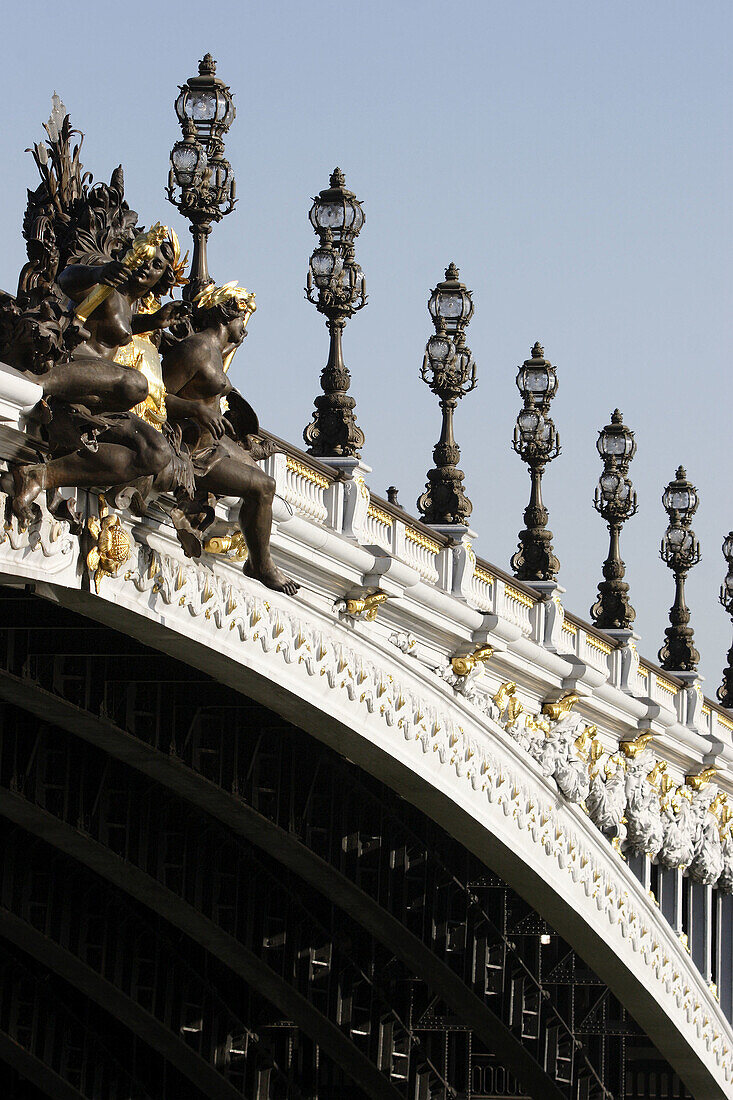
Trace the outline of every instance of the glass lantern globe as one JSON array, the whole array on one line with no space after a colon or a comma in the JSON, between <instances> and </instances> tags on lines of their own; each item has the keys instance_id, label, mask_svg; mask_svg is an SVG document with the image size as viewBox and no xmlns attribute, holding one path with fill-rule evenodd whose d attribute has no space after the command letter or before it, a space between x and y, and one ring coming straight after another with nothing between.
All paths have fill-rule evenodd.
<instances>
[{"instance_id":1,"label":"glass lantern globe","mask_svg":"<svg viewBox=\"0 0 733 1100\"><path fill-rule=\"evenodd\" d=\"M228 131L236 113L231 92L221 79L216 76L216 63L209 53L199 62L199 76L190 78L181 88L175 104L175 109L182 127L188 119L194 124L197 137L208 150L209 143Z\"/></svg>"},{"instance_id":2,"label":"glass lantern globe","mask_svg":"<svg viewBox=\"0 0 733 1100\"><path fill-rule=\"evenodd\" d=\"M330 284L332 279L341 275L343 265L340 257L332 246L320 246L314 250L310 259L310 269L315 285L320 289L326 289Z\"/></svg>"},{"instance_id":3,"label":"glass lantern globe","mask_svg":"<svg viewBox=\"0 0 733 1100\"><path fill-rule=\"evenodd\" d=\"M669 483L664 492L662 499L663 505L668 514L677 513L681 523L688 524L696 510L699 502L698 493L686 477L686 471L682 466L676 471L676 479Z\"/></svg>"},{"instance_id":4,"label":"glass lantern globe","mask_svg":"<svg viewBox=\"0 0 733 1100\"><path fill-rule=\"evenodd\" d=\"M519 369L516 380L517 387L526 401L531 394L538 399L547 406L557 391L557 376L551 363L544 358L544 349L536 342L531 351L531 358L525 361Z\"/></svg>"},{"instance_id":5,"label":"glass lantern globe","mask_svg":"<svg viewBox=\"0 0 733 1100\"><path fill-rule=\"evenodd\" d=\"M431 366L438 369L444 367L452 361L455 356L456 352L455 346L452 340L441 332L430 337L427 344L427 353Z\"/></svg>"},{"instance_id":6,"label":"glass lantern globe","mask_svg":"<svg viewBox=\"0 0 733 1100\"><path fill-rule=\"evenodd\" d=\"M526 442L530 442L536 440L544 440L549 427L541 414L531 406L520 412L517 421L522 439Z\"/></svg>"},{"instance_id":7,"label":"glass lantern globe","mask_svg":"<svg viewBox=\"0 0 733 1100\"><path fill-rule=\"evenodd\" d=\"M428 302L428 308L435 324L451 335L456 335L462 331L468 323L473 313L473 305L471 293L459 279L459 270L452 262L445 271L445 279L435 287Z\"/></svg>"},{"instance_id":8,"label":"glass lantern globe","mask_svg":"<svg viewBox=\"0 0 733 1100\"><path fill-rule=\"evenodd\" d=\"M623 416L617 408L612 414L610 423L601 430L596 444L599 455L603 460L610 459L613 455L621 465L627 466L635 454L636 448L634 433L623 424Z\"/></svg>"},{"instance_id":9,"label":"glass lantern globe","mask_svg":"<svg viewBox=\"0 0 733 1100\"><path fill-rule=\"evenodd\" d=\"M352 192L345 188L345 177L338 167L330 177L330 186L314 198L312 207L309 213L309 218L315 231L322 236L328 233L335 244L354 242L365 222L365 217L360 202Z\"/></svg>"},{"instance_id":10,"label":"glass lantern globe","mask_svg":"<svg viewBox=\"0 0 733 1100\"><path fill-rule=\"evenodd\" d=\"M723 555L731 567L733 567L733 531L728 534L723 543L722 548Z\"/></svg>"},{"instance_id":11,"label":"glass lantern globe","mask_svg":"<svg viewBox=\"0 0 733 1100\"><path fill-rule=\"evenodd\" d=\"M170 158L176 182L182 189L196 188L200 184L207 167L207 160L206 153L203 147L196 139L193 126L187 132L183 140L177 141L171 152Z\"/></svg>"},{"instance_id":12,"label":"glass lantern globe","mask_svg":"<svg viewBox=\"0 0 733 1100\"><path fill-rule=\"evenodd\" d=\"M628 495L628 486L626 486L626 493L623 492L623 480L620 474L613 471L602 474L600 480L601 490L604 499L609 502L618 499L622 499Z\"/></svg>"},{"instance_id":13,"label":"glass lantern globe","mask_svg":"<svg viewBox=\"0 0 733 1100\"><path fill-rule=\"evenodd\" d=\"M341 282L342 286L350 295L355 300L364 292L364 275L361 266L348 256L343 265L343 270L341 276ZM349 253L353 257L353 250Z\"/></svg>"}]
</instances>

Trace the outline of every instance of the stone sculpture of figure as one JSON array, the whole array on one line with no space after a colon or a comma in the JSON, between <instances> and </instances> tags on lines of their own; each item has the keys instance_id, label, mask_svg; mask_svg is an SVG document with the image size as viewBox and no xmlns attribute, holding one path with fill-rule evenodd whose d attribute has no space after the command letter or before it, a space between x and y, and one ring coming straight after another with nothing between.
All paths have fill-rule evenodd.
<instances>
[{"instance_id":1,"label":"stone sculpture of figure","mask_svg":"<svg viewBox=\"0 0 733 1100\"><path fill-rule=\"evenodd\" d=\"M626 763L626 814L628 827L627 831L626 848L634 854L647 854L654 857L661 847L664 837L664 826L662 819L658 790L651 778L658 766L651 750L644 748L638 753L628 756Z\"/></svg>"},{"instance_id":2,"label":"stone sculpture of figure","mask_svg":"<svg viewBox=\"0 0 733 1100\"><path fill-rule=\"evenodd\" d=\"M626 806L625 771L622 763L617 757L610 757L606 763L603 777L597 769L591 779L590 789L586 801L589 814L594 824L618 846L624 841L626 836L625 811Z\"/></svg>"},{"instance_id":3,"label":"stone sculpture of figure","mask_svg":"<svg viewBox=\"0 0 733 1100\"><path fill-rule=\"evenodd\" d=\"M705 791L695 791L691 802L693 818L695 823L694 851L688 867L688 875L696 881L705 885L714 885L723 871L724 863L723 847L721 842L718 819L714 810L712 793Z\"/></svg>"},{"instance_id":4,"label":"stone sculpture of figure","mask_svg":"<svg viewBox=\"0 0 733 1100\"><path fill-rule=\"evenodd\" d=\"M248 435L257 431L257 421L253 411L231 385L226 372L231 356L245 338L247 321L254 309L254 296L234 283L220 287L209 286L197 297L193 314L193 334L169 346L164 352L162 361L168 416L171 421L194 426L196 438L191 444L197 491L240 498L239 523L249 551L243 572L271 588L293 595L299 586L274 566L269 547L275 482L256 464ZM221 408L222 397L230 402L230 412L225 415Z\"/></svg>"},{"instance_id":5,"label":"stone sculpture of figure","mask_svg":"<svg viewBox=\"0 0 733 1100\"><path fill-rule=\"evenodd\" d=\"M656 861L665 868L685 868L693 858L695 846L695 821L692 814L688 789L684 789L664 799L662 806L662 819L664 827L664 839Z\"/></svg>"},{"instance_id":6,"label":"stone sculpture of figure","mask_svg":"<svg viewBox=\"0 0 733 1100\"><path fill-rule=\"evenodd\" d=\"M32 519L32 503L41 491L65 487L114 486L161 472L173 459L172 449L163 434L130 411L146 401L149 386L143 374L115 362L115 356L138 332L158 330L181 320L189 312L186 303L172 301L152 314L137 315L135 305L151 293L164 293L182 281L180 250L175 232L159 225L136 238L131 258L95 266L74 264L61 271L57 281L63 292L77 305L77 312L89 333L67 362L56 362L44 375L36 376L52 414L48 432L55 457L42 464L15 467L13 509L23 524Z\"/></svg>"}]
</instances>

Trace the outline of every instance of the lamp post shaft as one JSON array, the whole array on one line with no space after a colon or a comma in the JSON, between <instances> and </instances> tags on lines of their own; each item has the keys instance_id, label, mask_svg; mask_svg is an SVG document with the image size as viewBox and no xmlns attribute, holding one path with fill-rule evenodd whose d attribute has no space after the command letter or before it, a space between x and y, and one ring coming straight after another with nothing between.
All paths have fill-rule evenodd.
<instances>
[{"instance_id":1,"label":"lamp post shaft","mask_svg":"<svg viewBox=\"0 0 733 1100\"><path fill-rule=\"evenodd\" d=\"M555 579L560 567L559 559L555 556L552 541L552 532L547 529L549 514L543 503L542 494L542 477L544 470L544 464L531 463L530 468L531 488L529 501L523 516L525 527L519 534L519 548L510 561L517 579L524 581L549 581Z\"/></svg>"},{"instance_id":2,"label":"lamp post shaft","mask_svg":"<svg viewBox=\"0 0 733 1100\"><path fill-rule=\"evenodd\" d=\"M189 280L183 291L184 299L191 301L203 290L213 282L208 270L207 247L208 238L211 233L211 227L210 223L193 222L190 226L190 230L193 240L193 250Z\"/></svg>"}]
</instances>

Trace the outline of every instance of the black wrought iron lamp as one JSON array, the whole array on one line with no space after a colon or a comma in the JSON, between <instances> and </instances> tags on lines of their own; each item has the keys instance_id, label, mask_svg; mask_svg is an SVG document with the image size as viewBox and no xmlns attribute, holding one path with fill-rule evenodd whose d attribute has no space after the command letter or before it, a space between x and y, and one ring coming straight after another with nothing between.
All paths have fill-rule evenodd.
<instances>
[{"instance_id":1,"label":"black wrought iron lamp","mask_svg":"<svg viewBox=\"0 0 733 1100\"><path fill-rule=\"evenodd\" d=\"M513 445L515 451L529 467L531 480L530 500L524 514L525 529L519 533L519 548L510 561L517 578L524 581L554 581L559 570L559 562L553 551L552 532L547 529L549 514L542 501L542 476L546 465L560 454L559 435L548 412L558 384L555 368L544 357L544 349L537 341L531 350L531 357L519 367L516 383L524 402L515 427Z\"/></svg>"},{"instance_id":2,"label":"black wrought iron lamp","mask_svg":"<svg viewBox=\"0 0 733 1100\"><path fill-rule=\"evenodd\" d=\"M325 316L330 338L329 356L320 378L323 393L315 399L315 414L303 433L309 454L320 457L342 457L359 458L365 435L357 425L354 412L355 400L348 393L352 379L343 359L342 336L346 321L367 303L365 277L355 260L354 243L365 221L361 203L345 185L345 176L338 167L330 176L330 186L314 198L309 218L320 242L310 258L305 297Z\"/></svg>"},{"instance_id":3,"label":"black wrought iron lamp","mask_svg":"<svg viewBox=\"0 0 733 1100\"><path fill-rule=\"evenodd\" d=\"M677 469L675 479L668 484L663 494L662 503L669 517L669 523L661 544L660 555L675 576L675 599L669 613L670 625L665 631L666 640L659 652L659 661L664 670L674 672L696 672L699 661L699 654L693 643L694 630L689 625L691 615L685 601L685 581L688 571L699 562L701 557L699 543L691 527L691 521L698 507L699 499L696 489L687 479L685 469L681 466Z\"/></svg>"},{"instance_id":4,"label":"black wrought iron lamp","mask_svg":"<svg viewBox=\"0 0 733 1100\"><path fill-rule=\"evenodd\" d=\"M422 379L439 399L442 417L441 435L433 451L435 467L428 472L426 490L418 499L417 505L424 523L441 525L465 525L472 511L472 504L463 490L464 473L456 466L460 459L460 449L455 440L453 418L459 400L477 386L476 364L465 342L465 329L474 313L471 293L460 280L458 268L452 262L445 272L445 278L432 292L428 306L436 331L428 340L421 370Z\"/></svg>"},{"instance_id":5,"label":"black wrought iron lamp","mask_svg":"<svg viewBox=\"0 0 733 1100\"><path fill-rule=\"evenodd\" d=\"M620 555L619 539L623 524L637 512L637 495L627 475L630 463L636 451L634 433L624 425L622 413L617 408L612 414L610 423L598 432L597 449L605 467L595 493L594 506L608 526L610 538L609 553L603 567L603 580L598 587L598 598L589 613L598 627L611 630L630 630L636 616L628 597L629 585L624 581L625 565Z\"/></svg>"},{"instance_id":6,"label":"black wrought iron lamp","mask_svg":"<svg viewBox=\"0 0 733 1100\"><path fill-rule=\"evenodd\" d=\"M184 135L171 150L167 196L189 222L194 244L190 279L183 292L185 298L190 300L213 281L208 271L207 242L213 222L217 222L232 211L236 202L236 185L230 164L224 157L224 136L228 131L236 113L230 89L216 74L216 61L207 53L199 64L199 76L191 78L181 87L174 106Z\"/></svg>"},{"instance_id":7,"label":"black wrought iron lamp","mask_svg":"<svg viewBox=\"0 0 733 1100\"><path fill-rule=\"evenodd\" d=\"M724 540L722 550L727 566L727 574L720 590L720 602L733 620L733 531L731 531ZM717 697L723 707L733 710L733 645L727 653L727 666L723 674L723 681L717 692Z\"/></svg>"}]
</instances>

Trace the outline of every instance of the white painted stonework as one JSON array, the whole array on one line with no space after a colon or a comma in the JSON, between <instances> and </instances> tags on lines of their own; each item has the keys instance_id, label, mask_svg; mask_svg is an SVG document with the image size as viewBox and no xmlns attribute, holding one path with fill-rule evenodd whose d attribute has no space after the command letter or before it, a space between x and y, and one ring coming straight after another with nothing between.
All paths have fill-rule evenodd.
<instances>
[{"instance_id":1,"label":"white painted stonework","mask_svg":"<svg viewBox=\"0 0 733 1100\"><path fill-rule=\"evenodd\" d=\"M709 807L718 791L733 792L733 724L724 712L701 699L698 686L672 682L641 663L631 640L621 649L564 612L557 591L544 601L478 562L468 537L445 546L445 539L373 502L359 466L337 482L293 456L276 455L266 461L279 486L272 545L277 563L303 585L294 599L273 593L242 576L241 565L218 555L186 560L166 519L118 513L134 544L131 558L94 593L80 540L47 512L25 533L13 522L0 532L0 583L36 583L36 591L181 658L264 703L356 762L432 816L524 896L586 960L622 1001L675 1069L696 1085L699 1100L733 1097L733 1033L704 977L667 921L622 858L618 848L651 852L666 861L686 862L696 879L733 888L733 853ZM709 765L718 769L714 781L665 809L647 776L660 759L677 785ZM539 732L527 717L571 690L580 697L572 711ZM495 653L465 676L455 675L450 658L491 644ZM372 620L349 608L350 598L379 589L385 596ZM603 750L591 768L576 743L591 723ZM618 743L633 740L642 730L654 735L647 747L622 765ZM513 717L492 697L510 680L524 709ZM97 496L82 494L77 503L85 517L97 514Z\"/></svg>"}]
</instances>

